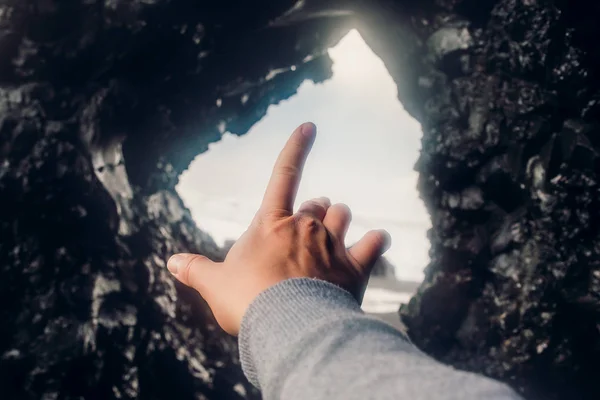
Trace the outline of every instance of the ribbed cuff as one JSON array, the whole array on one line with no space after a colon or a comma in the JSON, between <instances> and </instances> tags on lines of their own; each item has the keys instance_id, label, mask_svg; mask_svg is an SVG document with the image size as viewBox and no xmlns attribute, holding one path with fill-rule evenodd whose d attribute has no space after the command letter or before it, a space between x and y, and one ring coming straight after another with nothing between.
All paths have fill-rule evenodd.
<instances>
[{"instance_id":1,"label":"ribbed cuff","mask_svg":"<svg viewBox=\"0 0 600 400\"><path fill-rule=\"evenodd\" d=\"M262 292L251 304L243 317L239 335L239 349L242 368L246 376L251 383L260 389L259 377L264 373L263 369L272 364L273 358L281 356L287 346L293 343L303 335L309 327L316 325L319 320L329 320L355 313L362 313L360 306L350 293L336 285L321 280L308 278L296 278L283 281Z\"/></svg>"}]
</instances>

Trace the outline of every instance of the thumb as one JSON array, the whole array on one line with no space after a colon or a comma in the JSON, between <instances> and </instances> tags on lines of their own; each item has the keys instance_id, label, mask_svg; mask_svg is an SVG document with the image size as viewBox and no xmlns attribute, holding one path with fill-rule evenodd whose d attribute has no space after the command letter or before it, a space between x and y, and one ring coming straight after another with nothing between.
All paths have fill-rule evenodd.
<instances>
[{"instance_id":1,"label":"thumb","mask_svg":"<svg viewBox=\"0 0 600 400\"><path fill-rule=\"evenodd\" d=\"M173 255L168 261L167 266L168 270L182 283L197 290L202 297L206 298L208 294L207 289L211 287L211 282L215 279L216 263L204 256L186 253L181 253Z\"/></svg>"},{"instance_id":2,"label":"thumb","mask_svg":"<svg viewBox=\"0 0 600 400\"><path fill-rule=\"evenodd\" d=\"M350 254L366 274L369 274L377 259L390 247L391 241L390 235L384 230L374 230L367 233L355 244L348 250Z\"/></svg>"}]
</instances>

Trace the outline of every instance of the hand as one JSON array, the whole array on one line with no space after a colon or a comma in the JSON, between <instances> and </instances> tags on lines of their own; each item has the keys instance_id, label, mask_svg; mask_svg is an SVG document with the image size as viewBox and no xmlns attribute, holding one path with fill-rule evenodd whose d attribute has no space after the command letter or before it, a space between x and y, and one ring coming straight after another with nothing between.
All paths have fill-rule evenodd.
<instances>
[{"instance_id":1,"label":"hand","mask_svg":"<svg viewBox=\"0 0 600 400\"><path fill-rule=\"evenodd\" d=\"M233 336L238 334L243 316L250 304L262 291L286 279L302 277L316 278L331 282L349 291L360 303L372 267L377 259L390 245L389 235L384 231L371 231L349 249L345 249L344 240L351 218L350 209L342 204L330 205L328 198L319 198L303 203L294 215L293 206L305 161L315 139L316 129L312 123L305 123L295 130L278 157L261 206L247 230L231 248L224 262L216 263L202 256L193 254L176 254L168 260L168 268L178 280L198 291L208 304L220 326Z\"/></svg>"}]
</instances>

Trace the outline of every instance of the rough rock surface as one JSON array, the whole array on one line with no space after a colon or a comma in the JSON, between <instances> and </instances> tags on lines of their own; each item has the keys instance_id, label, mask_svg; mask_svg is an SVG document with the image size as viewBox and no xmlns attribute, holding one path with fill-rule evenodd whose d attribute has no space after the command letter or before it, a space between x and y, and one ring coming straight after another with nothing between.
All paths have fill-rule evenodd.
<instances>
[{"instance_id":1,"label":"rough rock surface","mask_svg":"<svg viewBox=\"0 0 600 400\"><path fill-rule=\"evenodd\" d=\"M279 1L257 7L241 1L214 3L163 0L47 1L4 0L0 4L0 300L0 391L2 399L237 399L258 397L240 371L235 341L220 332L205 304L193 294L176 284L165 269L165 259L175 251L194 251L219 259L223 255L209 236L198 230L174 189L178 173L226 129L241 134L264 115L268 105L290 96L304 79L322 80L330 76L330 58L321 55L329 45L341 36L344 28L318 20L290 28L269 26L294 5L291 1Z\"/></svg>"},{"instance_id":2,"label":"rough rock surface","mask_svg":"<svg viewBox=\"0 0 600 400\"><path fill-rule=\"evenodd\" d=\"M438 1L437 17L420 19L418 30L426 33L427 54L419 78L425 93L420 118L423 125L422 153L416 168L420 171L420 191L432 217L430 265L426 268L426 278L417 295L400 312L414 342L432 356L453 365L503 379L531 398L600 398L600 388L593 372L600 370L600 199L598 145L600 52L594 42L600 31L595 21L600 11L598 3L522 0L496 1Z\"/></svg>"},{"instance_id":3,"label":"rough rock surface","mask_svg":"<svg viewBox=\"0 0 600 400\"><path fill-rule=\"evenodd\" d=\"M399 100L423 125L420 190L433 219L431 261L418 294L400 313L415 344L441 361L503 379L531 398L600 398L600 387L594 378L600 367L600 271L598 158L600 106L599 6L594 2L555 0L277 0L254 3L232 0L216 2L178 0L2 0L0 8L0 392L6 399L204 399L236 399L257 397L239 371L235 342L218 331L205 303L170 279L163 262L174 251L196 251L218 259L224 254L207 235L198 230L174 189L178 174L226 130L241 135L264 115L268 106L292 95L303 80L323 81L331 75L331 61L324 52L354 26L382 59L397 84Z\"/></svg>"}]
</instances>

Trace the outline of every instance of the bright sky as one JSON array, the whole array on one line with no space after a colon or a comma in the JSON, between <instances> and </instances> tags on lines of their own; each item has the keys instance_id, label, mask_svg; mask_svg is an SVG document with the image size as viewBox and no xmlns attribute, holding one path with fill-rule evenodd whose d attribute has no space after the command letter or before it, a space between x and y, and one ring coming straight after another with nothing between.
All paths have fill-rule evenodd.
<instances>
[{"instance_id":1,"label":"bright sky","mask_svg":"<svg viewBox=\"0 0 600 400\"><path fill-rule=\"evenodd\" d=\"M416 190L417 175L412 168L419 154L421 126L409 116L397 99L397 89L381 60L373 53L356 31L352 31L335 47L329 50L334 63L332 79L318 85L306 80L291 99L269 108L267 115L244 136L237 137L227 133L205 153L199 155L182 175L177 189L200 228L211 234L218 243L239 237L247 227L260 203L276 157L290 134L301 122L312 121L318 126L317 138L305 169L296 204L315 197L327 196L334 202L345 202L353 211L353 222L347 236L347 245L352 244L370 229L386 228L392 237L392 246L385 255L396 266L397 276L402 279L421 280L428 258L429 243L425 232L430 226L430 220Z\"/></svg>"}]
</instances>

